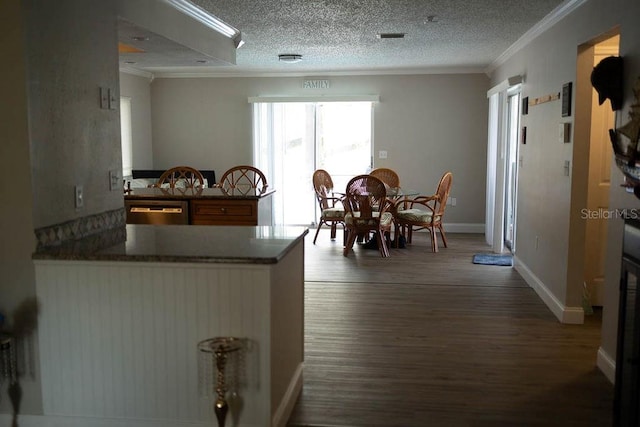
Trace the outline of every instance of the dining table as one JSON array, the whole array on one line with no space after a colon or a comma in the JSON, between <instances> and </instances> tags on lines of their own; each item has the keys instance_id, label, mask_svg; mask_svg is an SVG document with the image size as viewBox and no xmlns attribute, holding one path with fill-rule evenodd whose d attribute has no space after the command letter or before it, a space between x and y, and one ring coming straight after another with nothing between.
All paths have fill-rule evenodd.
<instances>
[{"instance_id":1,"label":"dining table","mask_svg":"<svg viewBox=\"0 0 640 427\"><path fill-rule=\"evenodd\" d=\"M398 207L404 203L406 208L406 204L410 198L422 194L418 191L410 188L396 187L389 187L387 190L387 198L393 205L389 210L396 219ZM394 232L396 235L391 239L392 245L391 247L404 248L405 246L404 239L400 239L400 237L405 235L405 228L400 229L394 219Z\"/></svg>"},{"instance_id":2,"label":"dining table","mask_svg":"<svg viewBox=\"0 0 640 427\"><path fill-rule=\"evenodd\" d=\"M394 201L400 200L400 199L419 195L420 193L419 191L412 189L401 187L387 187L387 198Z\"/></svg>"},{"instance_id":3,"label":"dining table","mask_svg":"<svg viewBox=\"0 0 640 427\"><path fill-rule=\"evenodd\" d=\"M402 187L386 187L387 194L386 192L386 197L393 202L405 198L419 195L422 194L418 191L413 189L409 189ZM344 197L347 195L343 192L339 192L333 191L332 194L337 197Z\"/></svg>"},{"instance_id":4,"label":"dining table","mask_svg":"<svg viewBox=\"0 0 640 427\"><path fill-rule=\"evenodd\" d=\"M421 194L420 192L414 189L402 187L389 187L385 185L387 193L386 194L386 199L390 202L391 206L389 210L395 218L398 205L403 201L407 201L409 198L417 196ZM378 249L377 243L375 239L368 239L367 236L359 236L357 241L362 244L363 249ZM399 247L404 248L404 244L400 245L396 242L399 240L394 237L389 239L392 244ZM333 192L339 197L344 197L346 193ZM401 232L396 226L394 233ZM404 231L400 234L404 236Z\"/></svg>"}]
</instances>

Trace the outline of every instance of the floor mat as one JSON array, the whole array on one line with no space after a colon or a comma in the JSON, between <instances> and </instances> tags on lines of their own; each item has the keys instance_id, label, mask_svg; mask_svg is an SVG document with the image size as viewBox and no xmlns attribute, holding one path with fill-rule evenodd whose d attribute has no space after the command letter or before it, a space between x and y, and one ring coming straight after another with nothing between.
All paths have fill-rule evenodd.
<instances>
[{"instance_id":1,"label":"floor mat","mask_svg":"<svg viewBox=\"0 0 640 427\"><path fill-rule=\"evenodd\" d=\"M508 266L512 266L513 262L512 255L498 254L475 254L473 257L473 264L489 265Z\"/></svg>"}]
</instances>

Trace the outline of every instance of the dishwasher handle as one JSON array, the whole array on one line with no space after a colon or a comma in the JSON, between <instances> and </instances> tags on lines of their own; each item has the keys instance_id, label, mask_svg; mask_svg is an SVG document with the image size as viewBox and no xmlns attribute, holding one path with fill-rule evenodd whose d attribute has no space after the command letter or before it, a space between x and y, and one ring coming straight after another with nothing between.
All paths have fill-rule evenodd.
<instances>
[{"instance_id":1,"label":"dishwasher handle","mask_svg":"<svg viewBox=\"0 0 640 427\"><path fill-rule=\"evenodd\" d=\"M156 207L141 207L133 206L130 208L130 212L135 213L151 213L182 214L183 210L181 207L164 207L160 206Z\"/></svg>"}]
</instances>

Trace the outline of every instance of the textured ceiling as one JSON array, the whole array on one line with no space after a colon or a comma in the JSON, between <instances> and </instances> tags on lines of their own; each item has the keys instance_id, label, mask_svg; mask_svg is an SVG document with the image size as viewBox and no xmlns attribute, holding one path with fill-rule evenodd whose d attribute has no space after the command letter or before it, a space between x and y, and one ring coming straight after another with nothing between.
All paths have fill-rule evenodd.
<instances>
[{"instance_id":1,"label":"textured ceiling","mask_svg":"<svg viewBox=\"0 0 640 427\"><path fill-rule=\"evenodd\" d=\"M171 41L166 39L162 50L153 54L151 45L147 45L148 57L136 55L136 63L130 66L153 72L187 70L197 67L210 73L233 74L336 72L364 72L423 71L433 69L484 69L527 31L561 4L562 0L192 0L193 3L241 31L245 43L236 52L236 66L221 66L214 63L196 63L198 53L179 46L170 47ZM278 54L286 53L302 54L304 60L295 64L286 64L278 61ZM406 34L405 39L379 39L375 35L389 32Z\"/></svg>"}]
</instances>

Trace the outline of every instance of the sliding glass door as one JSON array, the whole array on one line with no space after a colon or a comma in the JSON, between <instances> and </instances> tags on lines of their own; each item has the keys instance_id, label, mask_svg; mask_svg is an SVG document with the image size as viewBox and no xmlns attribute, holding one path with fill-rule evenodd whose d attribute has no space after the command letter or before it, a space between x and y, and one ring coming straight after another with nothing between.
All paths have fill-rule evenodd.
<instances>
[{"instance_id":1,"label":"sliding glass door","mask_svg":"<svg viewBox=\"0 0 640 427\"><path fill-rule=\"evenodd\" d=\"M515 252L516 220L517 193L518 147L520 139L520 92L518 86L516 90L508 92L507 105L507 126L506 153L505 165L506 169L505 192L504 237L504 244L511 252Z\"/></svg>"},{"instance_id":2,"label":"sliding glass door","mask_svg":"<svg viewBox=\"0 0 640 427\"><path fill-rule=\"evenodd\" d=\"M325 169L332 175L336 191L343 191L350 177L370 171L371 161L372 102L288 102L284 103L254 103L254 163L267 173L271 187L276 189L274 200L274 216L276 224L295 225L309 225L316 223L318 215L312 183L313 170L320 168Z\"/></svg>"}]
</instances>

